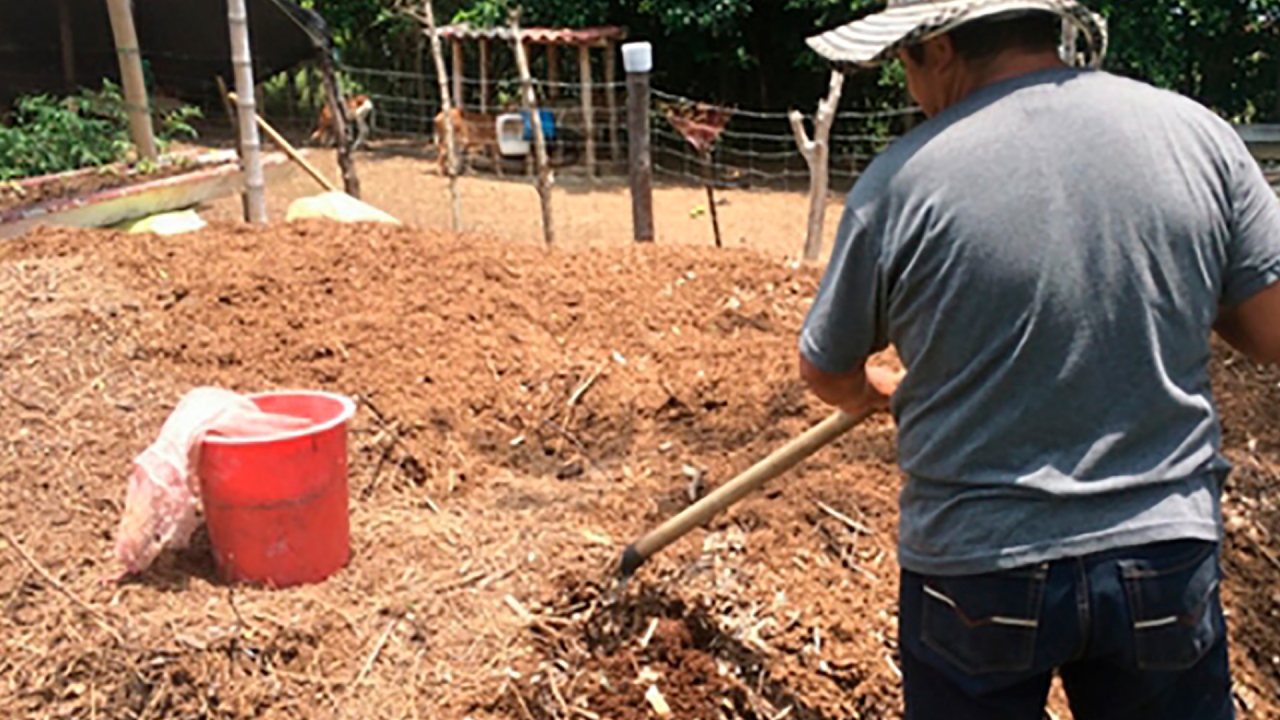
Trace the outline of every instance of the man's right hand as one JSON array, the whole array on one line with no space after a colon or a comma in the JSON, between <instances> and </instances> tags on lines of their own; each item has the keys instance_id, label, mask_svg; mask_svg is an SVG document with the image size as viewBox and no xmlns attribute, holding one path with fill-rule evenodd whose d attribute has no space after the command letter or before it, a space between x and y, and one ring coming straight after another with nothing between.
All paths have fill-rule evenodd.
<instances>
[{"instance_id":1,"label":"man's right hand","mask_svg":"<svg viewBox=\"0 0 1280 720\"><path fill-rule=\"evenodd\" d=\"M868 383L878 392L887 398L893 396L905 375L905 371L894 371L883 367L867 366L865 370Z\"/></svg>"},{"instance_id":2,"label":"man's right hand","mask_svg":"<svg viewBox=\"0 0 1280 720\"><path fill-rule=\"evenodd\" d=\"M888 411L889 400L905 373L897 372L882 367L864 366L845 373L831 373L821 370L801 355L800 359L801 375L809 389L823 401L842 410L852 416L860 416L869 412Z\"/></svg>"}]
</instances>

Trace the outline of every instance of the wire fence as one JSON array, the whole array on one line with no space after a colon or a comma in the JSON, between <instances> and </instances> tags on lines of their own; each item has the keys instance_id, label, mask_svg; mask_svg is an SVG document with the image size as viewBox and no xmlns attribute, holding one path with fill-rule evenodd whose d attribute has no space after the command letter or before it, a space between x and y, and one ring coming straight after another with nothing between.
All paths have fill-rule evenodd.
<instances>
[{"instance_id":1,"label":"wire fence","mask_svg":"<svg viewBox=\"0 0 1280 720\"><path fill-rule=\"evenodd\" d=\"M707 163L664 116L662 106L700 104L698 100L655 88L650 110L652 159L656 177L670 182L702 184L709 181L721 187L764 187L797 191L808 187L809 168L798 148L787 112L726 107L731 117ZM589 135L593 138L596 175L623 176L627 171L627 100L625 83L592 83L591 115L584 115L582 105L583 83L534 79L540 107L551 112L554 126L548 133L551 162L562 175L585 170ZM348 92L368 95L376 107L374 137L408 140L403 146L434 155L435 119L441 108L438 80L433 73L348 66L342 68L342 82ZM871 108L841 107L833 124L830 146L831 187L834 192L846 191L874 156L918 121L915 107ZM462 89L460 108L493 119L500 113L519 111L519 79L508 77L486 79L463 77L456 80ZM468 170L477 173L519 173L529 169L526 158L503 158L495 152L468 158ZM279 110L289 117L313 115L318 101L302 91L294 79L293 107ZM812 108L803 112L807 128L812 128Z\"/></svg>"}]
</instances>

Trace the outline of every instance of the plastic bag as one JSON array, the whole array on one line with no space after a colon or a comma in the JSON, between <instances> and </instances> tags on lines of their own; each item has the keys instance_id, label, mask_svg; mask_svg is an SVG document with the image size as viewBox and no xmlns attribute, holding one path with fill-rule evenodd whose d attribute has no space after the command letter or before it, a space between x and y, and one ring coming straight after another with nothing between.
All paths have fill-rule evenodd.
<instances>
[{"instance_id":1,"label":"plastic bag","mask_svg":"<svg viewBox=\"0 0 1280 720\"><path fill-rule=\"evenodd\" d=\"M193 209L184 211L163 213L124 223L117 227L131 234L153 233L164 236L177 235L196 231L208 225Z\"/></svg>"},{"instance_id":2,"label":"plastic bag","mask_svg":"<svg viewBox=\"0 0 1280 720\"><path fill-rule=\"evenodd\" d=\"M286 222L292 222L296 220L322 218L348 223L369 222L401 225L399 220L383 211L342 192L335 191L298 199L289 206L286 216Z\"/></svg>"},{"instance_id":3,"label":"plastic bag","mask_svg":"<svg viewBox=\"0 0 1280 720\"><path fill-rule=\"evenodd\" d=\"M224 389L206 387L195 389L186 394L163 425L158 439L135 458L128 483L124 511L117 533L116 556L130 574L146 570L164 548L185 548L198 523L197 516L199 489L196 473L202 441L210 433L240 437L259 436L302 429L312 424L306 419L263 412L248 398Z\"/></svg>"}]
</instances>

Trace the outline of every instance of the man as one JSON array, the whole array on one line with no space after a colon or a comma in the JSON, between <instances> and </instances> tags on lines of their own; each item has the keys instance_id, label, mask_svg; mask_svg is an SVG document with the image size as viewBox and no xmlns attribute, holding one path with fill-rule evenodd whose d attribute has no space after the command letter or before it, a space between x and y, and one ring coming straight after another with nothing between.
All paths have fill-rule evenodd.
<instances>
[{"instance_id":1,"label":"man","mask_svg":"<svg viewBox=\"0 0 1280 720\"><path fill-rule=\"evenodd\" d=\"M1190 100L1100 71L1063 65L1056 50L1063 17L1077 24L1094 62L1100 57L1106 34L1097 17L1071 0L890 0L889 10L810 40L813 47L836 64L871 65L896 56L905 66L909 90L929 119L877 157L850 193L830 263L800 338L802 374L818 397L851 413L892 406L906 481L901 493L899 634L907 718L911 720L1040 720L1053 671L1061 674L1076 720L1216 720L1233 716L1225 627L1218 596L1221 488L1228 470L1207 374L1212 330L1258 361L1280 360L1280 204L1233 128ZM864 362L892 342L907 369L901 380Z\"/></svg>"}]
</instances>

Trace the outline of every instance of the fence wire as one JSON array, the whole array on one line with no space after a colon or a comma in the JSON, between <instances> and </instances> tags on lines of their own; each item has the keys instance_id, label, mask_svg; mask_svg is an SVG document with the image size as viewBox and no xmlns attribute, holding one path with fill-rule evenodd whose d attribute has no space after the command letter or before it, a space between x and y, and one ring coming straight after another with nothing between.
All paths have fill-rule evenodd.
<instances>
[{"instance_id":1,"label":"fence wire","mask_svg":"<svg viewBox=\"0 0 1280 720\"><path fill-rule=\"evenodd\" d=\"M662 108L673 105L703 104L699 100L654 88L650 112L653 167L658 177L673 182L702 184L709 181L723 187L766 187L798 191L808 187L809 169L797 145L787 111L728 108L732 115L708 161L700 156L667 120ZM368 95L376 107L374 137L410 139L430 154L435 137L435 119L441 108L438 82L434 73L347 66L340 71L346 91ZM830 173L833 192L847 190L872 158L915 123L919 113L916 107L861 108L845 107L837 112L830 139ZM550 142L551 160L560 172L581 170L585 165L588 129L581 103L584 86L581 82L533 80L541 107L552 110L555 130ZM598 176L624 176L627 171L627 102L625 82L592 82L592 122ZM469 112L501 113L519 111L519 79L509 77L480 78L466 75L457 80L463 91L458 106ZM482 173L498 170L487 157L471 163L471 170ZM527 171L527 162L511 158L504 172ZM802 112L808 131L812 133L813 109ZM308 107L299 107L294 114L314 113L314 99ZM307 97L307 92L295 92L295 98Z\"/></svg>"}]
</instances>

